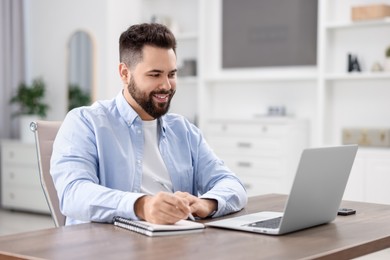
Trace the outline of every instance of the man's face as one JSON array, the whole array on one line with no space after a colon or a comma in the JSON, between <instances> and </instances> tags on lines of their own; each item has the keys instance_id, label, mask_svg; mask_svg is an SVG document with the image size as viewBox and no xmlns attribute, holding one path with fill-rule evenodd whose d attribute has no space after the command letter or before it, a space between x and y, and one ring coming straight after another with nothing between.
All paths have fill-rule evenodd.
<instances>
[{"instance_id":1,"label":"man's face","mask_svg":"<svg viewBox=\"0 0 390 260\"><path fill-rule=\"evenodd\" d=\"M143 60L135 66L135 67L131 72L126 66L127 72L126 81L127 85L124 91L126 100L137 112L143 120L151 120L162 116L169 110L170 102L176 90L176 55L172 49L165 49L148 46L145 46L143 50ZM120 66L121 73L123 78L122 70Z\"/></svg>"}]
</instances>

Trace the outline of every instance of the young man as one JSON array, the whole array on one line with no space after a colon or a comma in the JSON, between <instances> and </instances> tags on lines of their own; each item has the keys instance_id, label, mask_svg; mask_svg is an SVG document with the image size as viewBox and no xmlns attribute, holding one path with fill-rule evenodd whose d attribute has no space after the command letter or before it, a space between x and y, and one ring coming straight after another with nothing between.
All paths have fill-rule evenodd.
<instances>
[{"instance_id":1,"label":"young man","mask_svg":"<svg viewBox=\"0 0 390 260\"><path fill-rule=\"evenodd\" d=\"M119 72L124 88L113 100L99 101L88 107L76 108L68 113L58 133L54 143L51 164L51 173L58 193L61 210L66 217L66 225L93 221L102 222L111 222L113 217L117 215L134 219L142 219L153 223L170 224L186 218L191 214L200 218L221 216L242 209L247 203L246 191L239 180L210 149L199 130L183 117L175 114L167 114L171 100L176 90L176 41L174 36L165 26L157 24L141 24L132 26L120 36L120 57Z\"/></svg>"}]
</instances>

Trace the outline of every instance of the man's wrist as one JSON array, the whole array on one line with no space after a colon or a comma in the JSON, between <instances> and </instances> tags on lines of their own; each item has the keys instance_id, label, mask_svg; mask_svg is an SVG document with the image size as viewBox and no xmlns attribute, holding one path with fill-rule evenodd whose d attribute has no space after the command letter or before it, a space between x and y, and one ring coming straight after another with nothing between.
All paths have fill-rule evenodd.
<instances>
[{"instance_id":1,"label":"man's wrist","mask_svg":"<svg viewBox=\"0 0 390 260\"><path fill-rule=\"evenodd\" d=\"M217 212L218 206L218 201L214 199L204 199L206 200L209 207L209 215L208 213L207 217L211 217Z\"/></svg>"},{"instance_id":2,"label":"man's wrist","mask_svg":"<svg viewBox=\"0 0 390 260\"><path fill-rule=\"evenodd\" d=\"M145 208L146 200L147 200L149 196L145 195L136 200L134 204L134 214L140 219L145 220Z\"/></svg>"}]
</instances>

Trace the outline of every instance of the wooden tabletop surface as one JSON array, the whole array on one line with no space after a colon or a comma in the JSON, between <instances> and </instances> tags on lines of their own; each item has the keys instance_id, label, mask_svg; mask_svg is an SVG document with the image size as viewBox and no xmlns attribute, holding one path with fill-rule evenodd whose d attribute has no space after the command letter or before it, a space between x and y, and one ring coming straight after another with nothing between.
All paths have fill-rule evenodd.
<instances>
[{"instance_id":1,"label":"wooden tabletop surface","mask_svg":"<svg viewBox=\"0 0 390 260\"><path fill-rule=\"evenodd\" d=\"M281 236L273 236L207 227L203 232L199 233L160 237L149 237L119 228L109 224L91 223L43 230L12 235L0 236L0 259L16 259L20 258L39 259L197 259L316 259L348 259L366 254L390 247L390 205L385 205L355 202L343 201L341 206L355 208L358 214L349 216L339 216L331 223L296 232ZM287 197L285 195L271 194L250 198L246 208L233 216L262 211L282 211Z\"/></svg>"}]
</instances>

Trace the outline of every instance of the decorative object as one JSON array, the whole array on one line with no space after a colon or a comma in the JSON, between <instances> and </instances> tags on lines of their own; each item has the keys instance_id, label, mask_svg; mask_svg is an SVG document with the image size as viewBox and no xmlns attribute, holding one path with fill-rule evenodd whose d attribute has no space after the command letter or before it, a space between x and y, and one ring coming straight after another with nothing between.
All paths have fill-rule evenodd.
<instances>
[{"instance_id":1,"label":"decorative object","mask_svg":"<svg viewBox=\"0 0 390 260\"><path fill-rule=\"evenodd\" d=\"M68 86L68 109L69 111L77 107L89 105L91 101L90 95L87 91L83 91L78 85L72 84Z\"/></svg>"},{"instance_id":2,"label":"decorative object","mask_svg":"<svg viewBox=\"0 0 390 260\"><path fill-rule=\"evenodd\" d=\"M382 19L386 17L390 16L390 6L385 4L375 4L371 5L368 5L352 7L351 17L353 21L367 20L374 19Z\"/></svg>"},{"instance_id":3,"label":"decorative object","mask_svg":"<svg viewBox=\"0 0 390 260\"><path fill-rule=\"evenodd\" d=\"M342 132L342 144L358 144L359 146L378 147L390 147L390 128L344 128Z\"/></svg>"},{"instance_id":4,"label":"decorative object","mask_svg":"<svg viewBox=\"0 0 390 260\"><path fill-rule=\"evenodd\" d=\"M282 105L280 106L269 106L268 109L268 116L286 116L286 107Z\"/></svg>"},{"instance_id":5,"label":"decorative object","mask_svg":"<svg viewBox=\"0 0 390 260\"><path fill-rule=\"evenodd\" d=\"M351 55L353 54L348 54L348 72L353 72L355 71L360 72L361 70L357 57L358 56Z\"/></svg>"},{"instance_id":6,"label":"decorative object","mask_svg":"<svg viewBox=\"0 0 390 260\"><path fill-rule=\"evenodd\" d=\"M192 59L186 59L183 61L183 65L179 67L178 72L178 76L186 77L187 76L195 76L197 75L197 71L196 66L197 68L197 64L196 60Z\"/></svg>"},{"instance_id":7,"label":"decorative object","mask_svg":"<svg viewBox=\"0 0 390 260\"><path fill-rule=\"evenodd\" d=\"M373 72L379 72L383 71L383 67L382 66L379 62L376 62L372 65L371 70Z\"/></svg>"},{"instance_id":8,"label":"decorative object","mask_svg":"<svg viewBox=\"0 0 390 260\"><path fill-rule=\"evenodd\" d=\"M68 88L76 85L83 91L88 93L92 93L94 88L95 76L95 65L96 61L95 54L95 47L92 35L88 32L84 30L78 30L70 35L68 44L67 63L67 78ZM73 90L68 89L68 93Z\"/></svg>"},{"instance_id":9,"label":"decorative object","mask_svg":"<svg viewBox=\"0 0 390 260\"><path fill-rule=\"evenodd\" d=\"M34 137L32 133L29 128L30 122L38 119L46 117L49 107L43 100L45 93L45 82L39 78L34 80L31 86L26 85L25 83L21 83L18 87L16 95L11 98L10 103L13 104L17 104L20 110L12 115L19 117L20 121L20 137L23 142L34 142Z\"/></svg>"}]
</instances>

